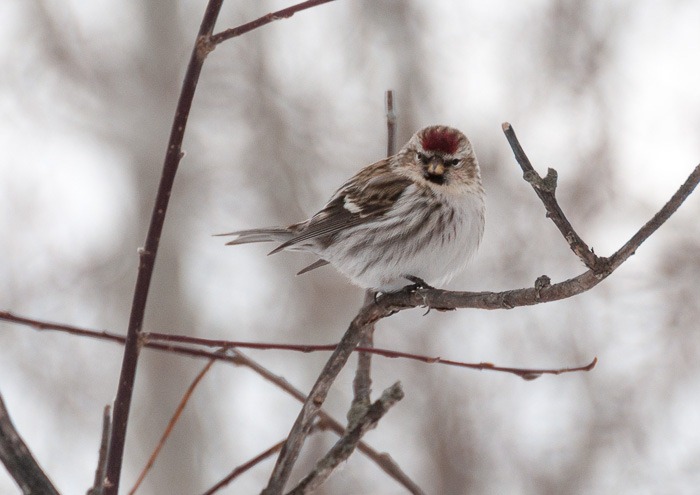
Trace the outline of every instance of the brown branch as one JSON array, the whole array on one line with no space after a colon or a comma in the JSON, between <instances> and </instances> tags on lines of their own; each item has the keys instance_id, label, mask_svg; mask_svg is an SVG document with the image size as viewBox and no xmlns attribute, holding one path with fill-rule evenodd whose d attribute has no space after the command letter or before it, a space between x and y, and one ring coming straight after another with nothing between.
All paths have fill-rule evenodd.
<instances>
[{"instance_id":1,"label":"brown branch","mask_svg":"<svg viewBox=\"0 0 700 495\"><path fill-rule=\"evenodd\" d=\"M610 271L615 269L636 252L640 245L658 229L661 225L667 221L670 217L693 191L700 181L700 165L698 165L686 180L663 207L619 249L607 259Z\"/></svg>"},{"instance_id":2,"label":"brown branch","mask_svg":"<svg viewBox=\"0 0 700 495\"><path fill-rule=\"evenodd\" d=\"M364 328L377 321L383 313L380 307L375 302L364 306L353 320L337 347L325 365L304 403L280 453L267 486L262 493L266 495L276 495L282 493L305 439L315 417L322 405L333 382L360 341Z\"/></svg>"},{"instance_id":3,"label":"brown branch","mask_svg":"<svg viewBox=\"0 0 700 495\"><path fill-rule=\"evenodd\" d=\"M41 468L14 426L0 394L0 457L7 470L25 495L41 494L50 495L58 495L59 493Z\"/></svg>"},{"instance_id":4,"label":"brown branch","mask_svg":"<svg viewBox=\"0 0 700 495\"><path fill-rule=\"evenodd\" d=\"M282 447L284 443L284 440L282 440L245 463L237 467L228 475L205 492L202 495L211 495L223 488L236 478L256 465L278 452Z\"/></svg>"},{"instance_id":5,"label":"brown branch","mask_svg":"<svg viewBox=\"0 0 700 495\"><path fill-rule=\"evenodd\" d=\"M312 472L303 479L294 489L290 491L288 495L298 495L310 493L326 481L336 467L350 456L365 433L376 426L378 422L394 404L403 398L404 394L399 382L386 389L379 399L369 406L361 417L347 431L336 443L324 457L319 460Z\"/></svg>"},{"instance_id":6,"label":"brown branch","mask_svg":"<svg viewBox=\"0 0 700 495\"><path fill-rule=\"evenodd\" d=\"M334 0L308 0L298 4L267 14L257 19L233 28L227 29L214 35L209 38L209 42L212 50L217 45L229 39L239 36L270 23L275 21L289 18L301 11L333 1Z\"/></svg>"},{"instance_id":7,"label":"brown branch","mask_svg":"<svg viewBox=\"0 0 700 495\"><path fill-rule=\"evenodd\" d=\"M548 216L555 224L572 250L584 263L589 269L596 270L600 269L601 261L575 231L561 209L555 197L558 175L555 169L549 168L546 178L542 178L534 169L518 141L512 126L507 122L502 124L502 128L518 162L523 172L523 177L532 187L544 205Z\"/></svg>"},{"instance_id":8,"label":"brown branch","mask_svg":"<svg viewBox=\"0 0 700 495\"><path fill-rule=\"evenodd\" d=\"M243 464L237 467L223 479L201 495L212 495L232 482L236 478L251 468L275 454L281 449L284 443L284 440L281 441L272 446ZM311 429L310 435L316 431L325 430L329 426L322 420L315 423Z\"/></svg>"},{"instance_id":9,"label":"brown branch","mask_svg":"<svg viewBox=\"0 0 700 495\"><path fill-rule=\"evenodd\" d=\"M88 490L87 495L103 495L103 483L105 476L109 440L111 429L111 407L108 405L103 408L103 422L100 446L98 457L98 463L95 472L93 486Z\"/></svg>"},{"instance_id":10,"label":"brown branch","mask_svg":"<svg viewBox=\"0 0 700 495\"><path fill-rule=\"evenodd\" d=\"M224 0L209 0L202 21L186 72L172 125L159 186L144 247L139 249L139 265L128 328L118 388L114 406L113 425L108 456L105 483L105 495L114 495L118 493L128 419L139 354L139 336L145 315L146 303L162 230L177 169L182 156L182 144L191 107L204 60L217 44L255 29L278 19L291 17L295 13L333 0L310 0L267 15L257 20L212 36L213 30Z\"/></svg>"},{"instance_id":11,"label":"brown branch","mask_svg":"<svg viewBox=\"0 0 700 495\"><path fill-rule=\"evenodd\" d=\"M184 394L166 427L159 441L141 472L136 482L129 492L129 495L134 495L150 470L154 464L167 439L171 434L185 407L189 401L195 389L216 361L215 359L211 359L196 376Z\"/></svg>"},{"instance_id":12,"label":"brown branch","mask_svg":"<svg viewBox=\"0 0 700 495\"><path fill-rule=\"evenodd\" d=\"M362 340L354 350L359 354L368 354L391 358L399 358L419 361L428 364L437 364L481 370L487 370L510 373L522 377L530 377L534 375L549 374L558 375L564 373L578 371L588 371L594 367L596 359L584 366L570 368L540 369L518 368L497 366L492 363L470 363L430 356L409 353L388 349L372 347L362 347ZM278 350L307 353L316 352L331 352L337 349L337 344L287 344L215 340L174 334L152 333L144 333L144 342L150 343L155 342L175 342L229 349L240 348L249 348L259 350ZM357 381L357 377L354 382L355 389ZM357 389L354 395L358 395Z\"/></svg>"},{"instance_id":13,"label":"brown branch","mask_svg":"<svg viewBox=\"0 0 700 495\"><path fill-rule=\"evenodd\" d=\"M384 295L377 300L363 307L353 321L340 344L336 349L313 388L295 423L279 458L266 493L280 493L303 443L304 431L308 431L314 416L318 413L332 383L358 342L364 327L403 309L422 306L440 309L472 308L489 309L508 309L518 306L526 306L568 298L589 290L594 287L608 276L634 253L638 247L670 217L694 190L700 180L700 165L698 165L685 182L659 212L609 258L604 261L604 270L600 271L600 265L566 281L553 284L544 276L537 279L534 287L496 293L492 292L453 292L427 288ZM522 150L513 132L511 140L517 155L523 161L524 153L518 154ZM206 351L188 349L180 351L192 355L207 355ZM175 347L153 344L154 348L171 349ZM541 191L546 185L535 187L535 191ZM557 202L552 195L549 199ZM561 211L557 206L553 211Z\"/></svg>"},{"instance_id":14,"label":"brown branch","mask_svg":"<svg viewBox=\"0 0 700 495\"><path fill-rule=\"evenodd\" d=\"M162 342L155 342L148 339L159 334L143 334L143 347L150 349L174 353L191 357L220 360L236 366L244 366L287 393L303 404L307 396L283 378L271 372L241 352L231 348L225 343L228 341L202 339L166 334L161 335L166 339ZM55 330L74 335L100 339L124 344L125 336L104 331L91 330L64 324L43 321L15 315L9 312L0 311L0 320L23 325L40 331L49 330ZM388 454L380 453L362 441L357 448L371 460L384 472L406 488L410 493L418 495L423 493L417 486L401 469ZM338 435L342 435L345 429L343 425L335 420L321 408L318 415L320 420ZM170 342L185 342L187 341L196 342L197 345L210 345L214 347L226 347L230 355L209 351L188 346L175 345ZM319 350L332 351L337 346L331 345ZM260 348L261 344L254 344L249 347ZM310 349L296 349L302 352L310 352ZM281 349L289 349L289 346L281 345Z\"/></svg>"},{"instance_id":15,"label":"brown branch","mask_svg":"<svg viewBox=\"0 0 700 495\"><path fill-rule=\"evenodd\" d=\"M140 347L139 339L144 319L147 299L162 230L177 169L182 156L182 144L189 114L204 60L208 52L201 49L201 40L208 38L213 31L223 0L209 0L200 27L197 39L190 58L177 105L165 156L162 173L144 247L139 250L139 264L121 369L118 388L114 405L113 424L106 470L105 487L105 495L118 495L127 427Z\"/></svg>"}]
</instances>

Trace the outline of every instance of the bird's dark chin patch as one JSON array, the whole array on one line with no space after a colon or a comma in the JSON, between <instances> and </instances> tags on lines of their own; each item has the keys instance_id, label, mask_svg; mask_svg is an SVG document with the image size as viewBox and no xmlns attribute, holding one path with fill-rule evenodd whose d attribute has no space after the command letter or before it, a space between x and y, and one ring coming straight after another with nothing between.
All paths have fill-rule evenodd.
<instances>
[{"instance_id":1,"label":"bird's dark chin patch","mask_svg":"<svg viewBox=\"0 0 700 495\"><path fill-rule=\"evenodd\" d=\"M426 172L423 174L425 179L429 181L439 185L443 185L445 182L445 176L441 174L433 174Z\"/></svg>"}]
</instances>

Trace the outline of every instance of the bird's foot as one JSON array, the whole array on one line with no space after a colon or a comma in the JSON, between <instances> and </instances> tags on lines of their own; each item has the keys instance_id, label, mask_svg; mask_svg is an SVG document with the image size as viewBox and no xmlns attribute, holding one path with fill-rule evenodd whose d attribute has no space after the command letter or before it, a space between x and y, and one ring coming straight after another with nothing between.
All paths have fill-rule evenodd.
<instances>
[{"instance_id":1,"label":"bird's foot","mask_svg":"<svg viewBox=\"0 0 700 495\"><path fill-rule=\"evenodd\" d=\"M416 291L422 289L436 289L430 285L420 278L416 276L410 275L406 275L402 277L414 283L406 286L402 290L410 292Z\"/></svg>"}]
</instances>

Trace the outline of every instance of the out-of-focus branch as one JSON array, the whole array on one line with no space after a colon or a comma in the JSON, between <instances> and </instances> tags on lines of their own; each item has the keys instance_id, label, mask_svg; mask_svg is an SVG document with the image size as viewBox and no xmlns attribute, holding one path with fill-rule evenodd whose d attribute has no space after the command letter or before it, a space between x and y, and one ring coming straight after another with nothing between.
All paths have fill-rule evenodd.
<instances>
[{"instance_id":1,"label":"out-of-focus branch","mask_svg":"<svg viewBox=\"0 0 700 495\"><path fill-rule=\"evenodd\" d=\"M282 440L272 446L243 464L237 467L227 476L203 493L202 495L212 495L227 485L237 477L261 462L278 452L284 443L284 440Z\"/></svg>"},{"instance_id":2,"label":"out-of-focus branch","mask_svg":"<svg viewBox=\"0 0 700 495\"><path fill-rule=\"evenodd\" d=\"M396 152L396 126L397 118L394 106L394 99L393 90L387 90L386 95L386 112L387 134L387 156L393 156Z\"/></svg>"},{"instance_id":3,"label":"out-of-focus branch","mask_svg":"<svg viewBox=\"0 0 700 495\"><path fill-rule=\"evenodd\" d=\"M48 477L40 467L14 426L11 420L1 395L0 396L0 458L8 471L25 495L43 494L48 495L55 495L59 494Z\"/></svg>"}]
</instances>

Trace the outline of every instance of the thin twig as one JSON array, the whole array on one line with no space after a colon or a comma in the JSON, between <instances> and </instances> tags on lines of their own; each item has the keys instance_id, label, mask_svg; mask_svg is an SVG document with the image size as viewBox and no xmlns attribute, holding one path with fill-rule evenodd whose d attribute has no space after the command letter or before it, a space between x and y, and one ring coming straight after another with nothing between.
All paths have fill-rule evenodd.
<instances>
[{"instance_id":1,"label":"thin twig","mask_svg":"<svg viewBox=\"0 0 700 495\"><path fill-rule=\"evenodd\" d=\"M175 345L169 342L175 341L182 342L186 341L189 337L178 336L174 339L169 339L162 342L154 342L148 339L150 334L143 334L143 344L146 348L198 358L214 359L226 362L235 366L242 366L247 367L267 381L289 394L302 404L307 396L294 387L284 378L273 373L238 350L232 348L221 341L199 339L198 345L207 345L214 342L224 343L224 345L216 345L212 347L226 347L230 355L209 351L188 346ZM0 319L12 323L24 325L40 331L49 330L54 330L79 336L101 339L124 344L125 336L104 331L92 330L64 324L50 322L19 316L9 312L0 311ZM357 448L369 458L388 475L406 488L411 494L419 495L423 493L412 480L408 477L388 454L378 452L362 441ZM321 409L318 414L320 420L338 435L342 435L345 429L342 424L334 420L331 416ZM331 351L337 346L333 345L323 350Z\"/></svg>"},{"instance_id":2,"label":"thin twig","mask_svg":"<svg viewBox=\"0 0 700 495\"><path fill-rule=\"evenodd\" d=\"M530 184L544 205L548 216L558 228L572 250L584 263L590 270L600 270L601 261L575 231L561 209L555 197L557 182L557 171L550 168L545 178L540 177L534 169L519 142L511 125L507 122L502 124L503 131L514 153L516 160L523 171L523 176Z\"/></svg>"},{"instance_id":3,"label":"thin twig","mask_svg":"<svg viewBox=\"0 0 700 495\"><path fill-rule=\"evenodd\" d=\"M152 453L134 485L128 495L134 495L150 470L154 464L167 439L170 435L191 397L195 389L216 361L215 359L211 359L196 376L184 394L181 400L173 414L158 443Z\"/></svg>"},{"instance_id":4,"label":"thin twig","mask_svg":"<svg viewBox=\"0 0 700 495\"><path fill-rule=\"evenodd\" d=\"M380 317L377 313L378 307L375 303L364 306L353 320L338 346L329 359L323 369L303 405L280 453L266 488L261 492L265 495L276 495L282 492L298 456L307 434L315 417L322 405L332 384L359 342L365 327L377 321Z\"/></svg>"},{"instance_id":5,"label":"thin twig","mask_svg":"<svg viewBox=\"0 0 700 495\"><path fill-rule=\"evenodd\" d=\"M256 465L270 457L279 451L284 444L284 440L282 440L236 468L224 478L201 495L212 495L232 482L236 478ZM312 434L316 431L325 430L328 425L323 420L314 423L309 434Z\"/></svg>"},{"instance_id":6,"label":"thin twig","mask_svg":"<svg viewBox=\"0 0 700 495\"><path fill-rule=\"evenodd\" d=\"M385 98L386 98L386 112L387 134L387 156L393 156L396 151L396 124L397 118L394 107L394 99L393 90L387 90Z\"/></svg>"},{"instance_id":7,"label":"thin twig","mask_svg":"<svg viewBox=\"0 0 700 495\"><path fill-rule=\"evenodd\" d=\"M333 1L334 0L308 0L298 4L267 14L257 19L233 28L228 29L211 36L210 40L212 47L232 38L239 36L277 20L286 19L301 11Z\"/></svg>"},{"instance_id":8,"label":"thin twig","mask_svg":"<svg viewBox=\"0 0 700 495\"><path fill-rule=\"evenodd\" d=\"M690 175L659 212L658 212L641 228L619 249L612 255L608 258L609 268L611 271L618 267L626 260L635 253L636 249L664 223L668 220L671 216L693 191L700 181L700 163Z\"/></svg>"},{"instance_id":9,"label":"thin twig","mask_svg":"<svg viewBox=\"0 0 700 495\"><path fill-rule=\"evenodd\" d=\"M24 495L44 494L49 495L58 495L59 493L33 456L12 422L1 395L0 396L0 459L21 490Z\"/></svg>"},{"instance_id":10,"label":"thin twig","mask_svg":"<svg viewBox=\"0 0 700 495\"><path fill-rule=\"evenodd\" d=\"M111 427L111 409L109 405L105 405L103 412L103 418L101 439L98 457L98 462L95 474L93 485L90 490L88 490L87 495L102 495L104 491L103 488L103 483L105 476L107 457Z\"/></svg>"},{"instance_id":11,"label":"thin twig","mask_svg":"<svg viewBox=\"0 0 700 495\"><path fill-rule=\"evenodd\" d=\"M144 332L142 336L142 345L147 348L196 357L228 361L236 359L225 355L187 346L172 345L173 342L216 348L223 348L233 351L242 348L261 350L279 350L305 353L318 352L332 352L337 348L337 344L290 344L236 341L195 337L185 335ZM560 374L564 372L587 371L592 368L590 364L581 367L542 369L514 368L498 366L491 363L470 363L430 356L408 353L385 348L363 347L358 344L354 351L390 358L398 358L418 361L428 364L437 364L481 370L488 370L511 373L519 376L537 374ZM91 330L68 325L38 320L16 315L10 312L0 311L0 320L25 325L40 331L55 330L75 335L107 340L123 344L125 339L123 335L103 331ZM299 392L300 401L304 402L305 396Z\"/></svg>"},{"instance_id":12,"label":"thin twig","mask_svg":"<svg viewBox=\"0 0 700 495\"><path fill-rule=\"evenodd\" d=\"M365 328L358 347L364 349L358 352L358 364L353 383L353 390L354 394L352 403L347 415L349 427L353 425L356 418L364 414L371 401L371 389L372 385L371 372L371 364L372 354L363 350L370 349L374 346L374 338L375 325L370 325ZM393 156L395 147L395 136L396 118L393 101L393 91L388 89L385 96L387 131L387 156ZM378 293L368 289L365 293L364 305L370 304L375 298Z\"/></svg>"},{"instance_id":13,"label":"thin twig","mask_svg":"<svg viewBox=\"0 0 700 495\"><path fill-rule=\"evenodd\" d=\"M373 333L375 329L374 325L368 325L364 330L358 345L363 350L358 350L358 363L353 383L353 398L350 409L347 414L348 425L352 425L358 417L363 415L371 402L371 389L372 385L371 372L371 365L372 353L370 352L374 345ZM364 305L369 304L374 300L375 292L370 290L365 291Z\"/></svg>"},{"instance_id":14,"label":"thin twig","mask_svg":"<svg viewBox=\"0 0 700 495\"><path fill-rule=\"evenodd\" d=\"M336 443L324 457L319 460L312 472L303 479L294 489L290 491L288 495L299 495L310 493L326 481L336 467L350 456L365 433L376 426L378 422L394 404L403 398L404 394L399 382L397 382L382 393L381 397L367 408L365 412L347 432Z\"/></svg>"},{"instance_id":15,"label":"thin twig","mask_svg":"<svg viewBox=\"0 0 700 495\"><path fill-rule=\"evenodd\" d=\"M191 107L204 60L214 47L225 40L248 32L277 19L290 17L295 13L333 0L310 0L268 15L250 23L219 33L216 37L212 36L213 30L224 0L209 0L205 10L198 34L185 75L170 134L160 182L144 247L139 250L139 265L118 388L114 406L113 424L105 482L105 495L117 495L119 485L129 413L139 354L139 337L145 314L146 303L160 239L171 192L179 163L182 157L182 144Z\"/></svg>"},{"instance_id":16,"label":"thin twig","mask_svg":"<svg viewBox=\"0 0 700 495\"><path fill-rule=\"evenodd\" d=\"M284 444L284 440L282 440L272 446L243 464L237 467L230 473L228 475L201 495L211 495L228 485L236 478L256 465L278 452Z\"/></svg>"},{"instance_id":17,"label":"thin twig","mask_svg":"<svg viewBox=\"0 0 700 495\"><path fill-rule=\"evenodd\" d=\"M201 40L206 39L212 34L223 0L209 0L200 27L197 39L190 58L177 105L165 156L162 173L153 209L144 247L139 250L139 267L134 292L118 388L114 405L113 424L106 470L105 487L105 495L118 495L120 479L128 421L136 374L140 345L139 341L144 319L147 299L166 213L178 166L182 157L182 143L192 103L203 63L208 52L201 49Z\"/></svg>"}]
</instances>

